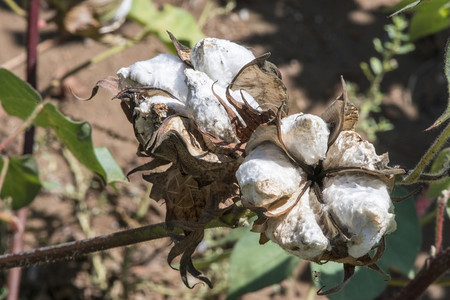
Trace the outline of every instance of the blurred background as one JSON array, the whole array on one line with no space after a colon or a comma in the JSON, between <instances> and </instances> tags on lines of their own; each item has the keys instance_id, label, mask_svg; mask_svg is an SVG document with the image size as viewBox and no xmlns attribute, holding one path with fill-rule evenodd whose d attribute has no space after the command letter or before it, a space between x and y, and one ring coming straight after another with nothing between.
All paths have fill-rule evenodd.
<instances>
[{"instance_id":1,"label":"blurred background","mask_svg":"<svg viewBox=\"0 0 450 300\"><path fill-rule=\"evenodd\" d=\"M233 41L250 48L257 56L271 51L270 60L278 66L288 90L291 112L319 113L341 93L340 75L348 82L352 101L362 109L361 133L374 142L378 153L389 152L391 163L407 169L414 166L439 132L424 132L446 108L448 96L443 67L444 49L450 32L448 28L430 33L410 32L411 14L406 13L392 25L394 20L387 17L399 0L303 1L297 0L170 0L139 1L141 16L134 7L126 20L116 13L121 1L59 1L41 1L38 65L38 89L66 115L92 123L94 145L108 147L125 173L147 161L136 156L137 143L132 129L116 100L107 91L101 91L91 102L79 102L72 94L87 98L96 82L139 60L146 60L160 53L173 53L164 30L169 30L191 48L202 36L216 37ZM31 205L25 236L25 250L105 234L124 228L164 221L164 206L148 198L149 188L139 174L132 175L130 184L118 184L119 193L108 187L102 190L100 182L74 159L49 130L37 129L35 152L41 178L48 184ZM178 272L170 269L166 262L170 241L165 239L104 252L79 259L23 269L20 299L225 299L227 288L227 259L223 258L211 260L203 271L215 282L216 287L211 290L201 284L190 291L183 285ZM25 79L25 47L26 21L19 8L14 11L12 2L25 9L26 1L1 1L0 6L0 65ZM290 279L245 296L241 299L328 299L310 293L312 280L308 262L301 262ZM18 119L10 117L0 108L0 141L4 139L23 122ZM449 296L448 288L432 286L424 299L444 299ZM417 266L421 266L433 241L433 235L423 234L423 254L418 256ZM3 150L10 155L20 154L22 137ZM0 237L2 253L10 246L7 231L3 230ZM213 229L206 238L206 243L228 233ZM197 256L202 259L216 254L206 245ZM377 299L388 299L398 287L390 287ZM389 43L396 39L401 45L394 51L389 48ZM411 45L402 37L415 34ZM429 223L423 230L433 232L433 224ZM6 279L4 272L0 277L0 284ZM227 244L221 248L233 247Z\"/></svg>"}]
</instances>

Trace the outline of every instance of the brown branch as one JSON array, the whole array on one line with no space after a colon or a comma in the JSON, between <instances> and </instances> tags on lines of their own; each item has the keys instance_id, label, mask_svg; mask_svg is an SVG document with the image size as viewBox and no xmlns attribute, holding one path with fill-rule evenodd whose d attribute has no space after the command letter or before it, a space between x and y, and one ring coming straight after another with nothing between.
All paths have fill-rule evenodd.
<instances>
[{"instance_id":1,"label":"brown branch","mask_svg":"<svg viewBox=\"0 0 450 300\"><path fill-rule=\"evenodd\" d=\"M399 300L408 299L410 300L419 299L429 286L443 275L446 271L450 269L450 247L445 250L441 252L436 256L427 260L421 270L414 279L395 296L392 300Z\"/></svg>"},{"instance_id":2,"label":"brown branch","mask_svg":"<svg viewBox=\"0 0 450 300\"><path fill-rule=\"evenodd\" d=\"M70 242L36 249L18 253L6 254L0 256L0 269L6 269L18 267L27 267L35 264L52 262L65 259L70 259L98 251L124 246L161 238L169 236L166 230L166 223L158 223L131 229L129 229L114 233L83 240Z\"/></svg>"}]
</instances>

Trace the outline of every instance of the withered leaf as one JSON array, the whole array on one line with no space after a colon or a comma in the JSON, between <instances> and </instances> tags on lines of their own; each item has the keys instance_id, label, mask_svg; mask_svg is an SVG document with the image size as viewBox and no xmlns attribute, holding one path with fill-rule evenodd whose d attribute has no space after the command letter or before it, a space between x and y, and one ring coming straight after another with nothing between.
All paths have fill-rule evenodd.
<instances>
[{"instance_id":1,"label":"withered leaf","mask_svg":"<svg viewBox=\"0 0 450 300\"><path fill-rule=\"evenodd\" d=\"M277 68L271 63L266 60L270 56L270 52L255 59L244 66L235 77L229 86L230 90L244 90L252 96L261 107L272 107L276 109L280 107L282 103L287 101L287 95L286 88L280 78L280 74Z\"/></svg>"},{"instance_id":2,"label":"withered leaf","mask_svg":"<svg viewBox=\"0 0 450 300\"><path fill-rule=\"evenodd\" d=\"M174 46L178 56L187 66L193 68L193 66L190 60L190 56L191 50L190 48L180 43L171 32L167 31L171 40L172 40Z\"/></svg>"}]
</instances>

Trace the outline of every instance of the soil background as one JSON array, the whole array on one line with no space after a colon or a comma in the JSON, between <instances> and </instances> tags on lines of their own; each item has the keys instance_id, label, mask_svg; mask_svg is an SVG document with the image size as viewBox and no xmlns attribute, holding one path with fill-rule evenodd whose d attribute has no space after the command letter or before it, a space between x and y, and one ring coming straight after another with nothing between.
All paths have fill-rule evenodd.
<instances>
[{"instance_id":1,"label":"soil background","mask_svg":"<svg viewBox=\"0 0 450 300\"><path fill-rule=\"evenodd\" d=\"M319 114L340 92L340 76L357 85L362 92L369 86L358 65L376 54L372 42L373 38L388 39L382 27L390 22L383 8L396 4L397 0L311 1L277 0L240 0L230 13L213 15L208 19L203 28L204 35L235 41L250 48L256 55L272 52L270 60L280 68L294 110ZM140 175L133 175L129 184L119 185L119 194L109 188L103 190L92 175L64 154L63 148L50 132L38 128L35 149L43 180L56 184L53 188L45 189L31 205L25 235L25 250L113 232L123 228L164 221L164 207L154 201L145 201L149 190ZM169 240L161 240L109 251L93 256L27 268L22 271L21 299L224 299L224 290L210 291L201 285L189 290L184 287L177 272L168 267L166 258L170 244ZM448 99L443 68L443 49L450 32L448 30L417 41L415 52L397 57L399 68L387 75L381 89L386 94L380 113L394 124L395 130L378 134L376 145L378 153L389 152L391 164L412 169L439 131L424 132L444 110ZM66 114L77 120L84 120L93 124L93 138L95 146L107 146L125 173L146 161L136 156L137 143L132 130L117 101L111 101L111 95L102 90L92 102L79 102L68 92L87 97L97 80L116 73L119 68L169 51L156 37L150 36L140 43L97 64L88 67L66 79L59 89L53 90L49 98ZM76 37L57 42L39 54L38 67L38 89L44 91L53 80L105 50L109 47L93 40ZM9 11L2 1L0 5L0 65L6 66L21 78L25 77L25 65L13 62L25 49L26 22L23 18ZM301 263L292 278L278 285L244 296L243 299L306 299L311 280L307 263ZM206 4L206 0L172 1L158 0L157 4L171 3L189 11L198 19ZM0 141L4 139L21 125L21 120L9 117L0 108ZM41 30L41 42L58 40L60 34L52 23ZM434 286L430 288L424 299L443 299L450 296L448 289ZM136 23L128 22L117 31L126 36L132 36L141 29ZM3 151L10 155L19 155L23 138L18 138ZM428 252L433 241L433 225L424 237L423 250ZM397 289L389 288L378 299L388 299ZM226 1L212 1L215 7L225 7ZM82 228L79 222L85 218L90 226ZM3 247L9 247L8 238L2 236ZM45 18L49 13L44 4L41 15ZM138 216L139 209L148 209L144 216ZM448 236L449 227L447 222L443 234ZM6 276L0 274L0 287ZM327 299L317 296L313 299ZM105 276L98 275L103 270ZM421 266L423 260L416 262Z\"/></svg>"}]
</instances>

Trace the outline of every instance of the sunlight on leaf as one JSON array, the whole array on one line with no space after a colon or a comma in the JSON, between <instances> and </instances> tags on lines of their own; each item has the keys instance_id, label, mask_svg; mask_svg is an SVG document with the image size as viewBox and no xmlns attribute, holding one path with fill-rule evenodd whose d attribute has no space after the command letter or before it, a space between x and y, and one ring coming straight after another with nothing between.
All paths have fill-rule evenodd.
<instances>
[{"instance_id":1,"label":"sunlight on leaf","mask_svg":"<svg viewBox=\"0 0 450 300\"><path fill-rule=\"evenodd\" d=\"M167 31L170 31L182 43L189 47L193 47L195 43L204 37L204 36L195 19L190 13L178 7L167 4L166 3L160 11L152 1L144 0L134 0L130 11L128 17L133 20L144 26L153 33L167 45L174 49Z\"/></svg>"},{"instance_id":2,"label":"sunlight on leaf","mask_svg":"<svg viewBox=\"0 0 450 300\"><path fill-rule=\"evenodd\" d=\"M36 126L53 129L60 140L73 154L79 161L91 171L100 175L106 183L110 184L115 181L125 181L125 175L119 174L117 170L120 169L110 155L104 159L99 159L94 149L92 138L92 129L90 124L86 122L77 122L64 115L51 103L46 103L34 122ZM5 69L0 69L0 100L6 112L10 115L18 117L25 120L42 100L39 95L34 89L11 72Z\"/></svg>"}]
</instances>

